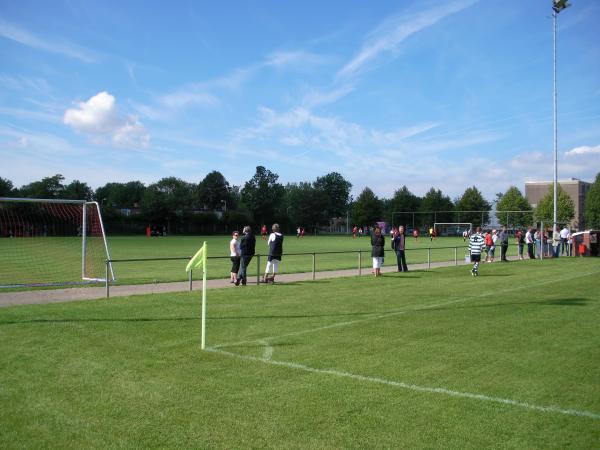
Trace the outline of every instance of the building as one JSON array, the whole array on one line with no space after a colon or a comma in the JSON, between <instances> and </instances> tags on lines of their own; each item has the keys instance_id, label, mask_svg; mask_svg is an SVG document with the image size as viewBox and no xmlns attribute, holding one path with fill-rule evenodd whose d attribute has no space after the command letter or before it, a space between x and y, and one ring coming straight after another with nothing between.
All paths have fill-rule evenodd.
<instances>
[{"instance_id":1,"label":"building","mask_svg":"<svg viewBox=\"0 0 600 450\"><path fill-rule=\"evenodd\" d=\"M572 228L581 229L585 228L584 211L584 205L586 196L592 184L575 178L565 180L559 180L558 184L569 196L573 200L575 207L575 216L573 220L570 224ZM553 181L541 181L537 182L525 182L525 196L531 205L535 208L541 199L546 196L553 185Z\"/></svg>"}]
</instances>

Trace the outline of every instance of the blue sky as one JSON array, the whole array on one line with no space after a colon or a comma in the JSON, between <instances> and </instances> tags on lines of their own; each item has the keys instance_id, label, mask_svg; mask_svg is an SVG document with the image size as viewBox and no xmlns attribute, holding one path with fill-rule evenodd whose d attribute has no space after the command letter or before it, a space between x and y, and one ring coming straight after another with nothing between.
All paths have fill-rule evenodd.
<instances>
[{"instance_id":1,"label":"blue sky","mask_svg":"<svg viewBox=\"0 0 600 450\"><path fill-rule=\"evenodd\" d=\"M354 196L368 185L378 196L389 197L404 184L420 196L433 186L454 198L474 184L490 199L513 184L523 189L525 180L552 179L552 25L550 0L357 2L349 1L256 2L144 1L34 1L0 2L0 175L18 186L57 173L89 183L94 188L109 182L139 180L148 184L170 175L197 183L211 170L219 170L234 185L244 184L261 164L280 175L280 182L310 181L335 170L352 182ZM575 177L591 181L600 168L600 1L572 0L573 6L560 13L558 31L559 178Z\"/></svg>"}]
</instances>

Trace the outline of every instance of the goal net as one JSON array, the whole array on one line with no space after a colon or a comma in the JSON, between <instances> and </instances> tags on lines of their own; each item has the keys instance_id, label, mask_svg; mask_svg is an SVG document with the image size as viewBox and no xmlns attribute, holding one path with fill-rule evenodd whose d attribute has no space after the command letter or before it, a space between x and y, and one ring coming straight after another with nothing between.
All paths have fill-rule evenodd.
<instances>
[{"instance_id":1,"label":"goal net","mask_svg":"<svg viewBox=\"0 0 600 450\"><path fill-rule=\"evenodd\" d=\"M0 287L75 284L104 281L108 278L114 281L114 275L111 265L105 262L110 259L99 206L96 202L73 200L26 199L20 198L0 198Z\"/></svg>"},{"instance_id":2,"label":"goal net","mask_svg":"<svg viewBox=\"0 0 600 450\"><path fill-rule=\"evenodd\" d=\"M434 228L437 236L455 236L462 237L464 232L466 231L471 234L472 227L472 223L457 223L435 223Z\"/></svg>"}]
</instances>

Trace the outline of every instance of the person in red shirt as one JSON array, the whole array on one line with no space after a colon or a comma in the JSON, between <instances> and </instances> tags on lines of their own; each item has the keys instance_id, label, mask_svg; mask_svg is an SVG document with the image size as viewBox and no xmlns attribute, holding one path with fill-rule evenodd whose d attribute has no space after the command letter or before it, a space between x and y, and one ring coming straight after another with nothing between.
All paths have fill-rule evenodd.
<instances>
[{"instance_id":1,"label":"person in red shirt","mask_svg":"<svg viewBox=\"0 0 600 450\"><path fill-rule=\"evenodd\" d=\"M357 226L354 226L352 230L353 238L356 238L357 236Z\"/></svg>"},{"instance_id":2,"label":"person in red shirt","mask_svg":"<svg viewBox=\"0 0 600 450\"><path fill-rule=\"evenodd\" d=\"M267 236L267 229L266 225L263 225L261 228L261 235L263 240L266 240Z\"/></svg>"},{"instance_id":3,"label":"person in red shirt","mask_svg":"<svg viewBox=\"0 0 600 450\"><path fill-rule=\"evenodd\" d=\"M412 233L413 236L416 242L418 242L418 237L419 233L417 229L415 228Z\"/></svg>"}]
</instances>

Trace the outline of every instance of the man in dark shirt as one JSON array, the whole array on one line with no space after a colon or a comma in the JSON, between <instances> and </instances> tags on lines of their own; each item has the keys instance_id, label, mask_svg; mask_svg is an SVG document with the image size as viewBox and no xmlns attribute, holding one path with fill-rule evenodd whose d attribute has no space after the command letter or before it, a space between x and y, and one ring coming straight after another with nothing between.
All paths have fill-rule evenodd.
<instances>
[{"instance_id":1,"label":"man in dark shirt","mask_svg":"<svg viewBox=\"0 0 600 450\"><path fill-rule=\"evenodd\" d=\"M406 262L405 253L405 240L404 227L400 226L397 233L394 237L392 241L392 247L395 251L397 258L398 272L407 272L408 270Z\"/></svg>"},{"instance_id":2,"label":"man in dark shirt","mask_svg":"<svg viewBox=\"0 0 600 450\"><path fill-rule=\"evenodd\" d=\"M247 268L255 253L255 249L256 241L255 237L250 226L245 226L243 230L244 235L240 241L240 250L241 254L240 263L240 267L235 285L238 286L240 283L245 286L247 283L247 276L246 274Z\"/></svg>"},{"instance_id":3,"label":"man in dark shirt","mask_svg":"<svg viewBox=\"0 0 600 450\"><path fill-rule=\"evenodd\" d=\"M509 236L505 226L502 226L501 233L500 231L499 238L501 246L501 260L502 262L506 262L508 261L506 255L509 243Z\"/></svg>"}]
</instances>

